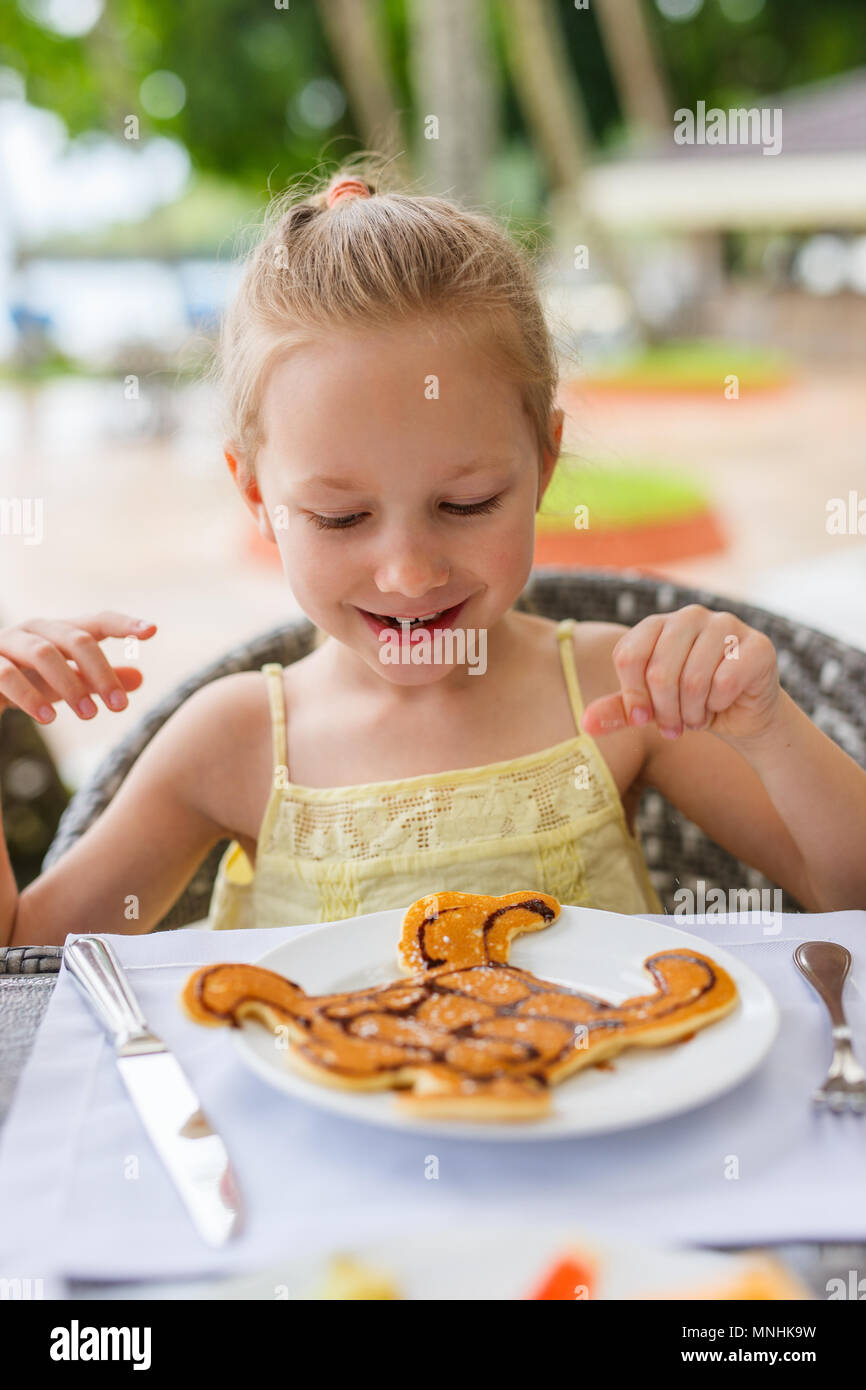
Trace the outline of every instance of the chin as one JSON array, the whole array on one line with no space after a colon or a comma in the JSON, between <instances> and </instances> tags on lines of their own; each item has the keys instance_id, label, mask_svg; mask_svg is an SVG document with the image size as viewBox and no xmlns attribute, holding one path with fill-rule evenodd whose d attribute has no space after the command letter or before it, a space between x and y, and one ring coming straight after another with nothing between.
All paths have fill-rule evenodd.
<instances>
[{"instance_id":1,"label":"chin","mask_svg":"<svg viewBox=\"0 0 866 1390\"><path fill-rule=\"evenodd\" d=\"M431 685L443 679L459 668L455 663L403 664L381 662L375 659L370 660L365 653L358 653L363 656L369 667L390 684L403 687L417 687Z\"/></svg>"}]
</instances>

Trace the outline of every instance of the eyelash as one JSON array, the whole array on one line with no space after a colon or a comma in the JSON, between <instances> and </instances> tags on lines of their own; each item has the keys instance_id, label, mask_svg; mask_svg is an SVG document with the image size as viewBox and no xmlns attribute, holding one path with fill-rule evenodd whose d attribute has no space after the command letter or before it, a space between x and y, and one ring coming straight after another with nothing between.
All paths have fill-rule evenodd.
<instances>
[{"instance_id":1,"label":"eyelash","mask_svg":"<svg viewBox=\"0 0 866 1390\"><path fill-rule=\"evenodd\" d=\"M310 519L319 529L346 529L357 524L358 520L363 518L364 513L349 514L344 517L335 517L327 518L311 512ZM461 506L460 504L442 504L452 509L452 514L465 516L488 513L502 505L501 496L497 495L480 503Z\"/></svg>"}]
</instances>

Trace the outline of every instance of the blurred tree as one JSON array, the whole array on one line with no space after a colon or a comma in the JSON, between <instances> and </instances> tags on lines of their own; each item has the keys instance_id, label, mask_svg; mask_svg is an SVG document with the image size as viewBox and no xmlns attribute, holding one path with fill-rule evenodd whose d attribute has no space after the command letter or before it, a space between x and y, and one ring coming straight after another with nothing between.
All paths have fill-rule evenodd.
<instances>
[{"instance_id":1,"label":"blurred tree","mask_svg":"<svg viewBox=\"0 0 866 1390\"><path fill-rule=\"evenodd\" d=\"M595 0L596 12L605 49L616 84L622 113L636 136L670 131L674 109L646 17L644 0Z\"/></svg>"},{"instance_id":2,"label":"blurred tree","mask_svg":"<svg viewBox=\"0 0 866 1390\"><path fill-rule=\"evenodd\" d=\"M501 0L501 9L511 74L526 118L554 186L570 188L577 196L587 162L591 137L580 91L574 71L565 57L562 29L552 0Z\"/></svg>"},{"instance_id":3,"label":"blurred tree","mask_svg":"<svg viewBox=\"0 0 866 1390\"><path fill-rule=\"evenodd\" d=\"M408 0L411 75L415 102L418 158L431 190L472 204L482 199L487 170L500 141L499 117L490 38L487 27L486 6L482 3L467 4L465 0Z\"/></svg>"},{"instance_id":4,"label":"blurred tree","mask_svg":"<svg viewBox=\"0 0 866 1390\"><path fill-rule=\"evenodd\" d=\"M553 192L560 257L571 259L575 245L588 246L592 264L601 263L628 303L645 340L656 341L656 327L647 320L635 298L628 273L614 239L597 226L582 197L582 187L590 153L590 135L576 75L563 56L562 28L553 0L499 0L506 25L507 50L513 78L537 146L547 165Z\"/></svg>"},{"instance_id":5,"label":"blurred tree","mask_svg":"<svg viewBox=\"0 0 866 1390\"><path fill-rule=\"evenodd\" d=\"M412 176L399 104L388 61L384 13L378 0L317 0L325 32L364 143L368 149L373 149L391 158L393 168L406 181Z\"/></svg>"},{"instance_id":6,"label":"blurred tree","mask_svg":"<svg viewBox=\"0 0 866 1390\"><path fill-rule=\"evenodd\" d=\"M122 137L124 116L139 115L141 141L162 133L183 141L196 169L230 178L259 195L265 178L280 186L295 174L317 166L324 148L335 162L346 143L368 142L368 97L352 90L316 0L292 0L288 8L237 0L110 0L94 28L81 37L63 37L33 17L37 9L7 0L0 8L0 63L24 75L30 102L59 112L73 136L98 128ZM724 106L844 72L866 61L866 6L862 0L791 0L741 8L706 0L692 17L677 22L662 15L657 0L644 0L643 16L670 86L674 108L698 101ZM608 62L601 39L611 0L591 0L588 11L576 10L573 0L551 0L561 64L580 81L587 127L602 149L616 142L624 118L633 119L628 101L617 97L612 46ZM381 0L376 19L394 103L413 132L425 113L410 78L410 19L413 0ZM147 110L140 95L143 79L160 70L178 75L185 87L185 102L176 115L162 117ZM454 10L484 10L498 30L492 62L502 65L508 5L501 0L463 0ZM516 93L503 84L500 106L505 143L521 138L527 124ZM362 0L344 0L347 16L367 8Z\"/></svg>"},{"instance_id":7,"label":"blurred tree","mask_svg":"<svg viewBox=\"0 0 866 1390\"><path fill-rule=\"evenodd\" d=\"M866 62L866 5L860 0L784 0L783 4L760 0L744 3L733 0L705 0L689 19L667 18L661 11L660 0L646 0L645 15L670 81L675 106L693 106L701 98L709 105L728 106L759 95L774 95L795 86L832 77Z\"/></svg>"},{"instance_id":8,"label":"blurred tree","mask_svg":"<svg viewBox=\"0 0 866 1390\"><path fill-rule=\"evenodd\" d=\"M59 112L73 136L98 128L124 139L126 117L137 116L141 143L160 134L183 141L196 169L232 178L259 195L266 178L280 187L294 175L317 166L326 143L341 140L357 148L358 139L314 0L284 8L252 5L243 0L112 0L92 30L78 38L63 38L7 2L0 17L0 65L7 64L26 77L28 101ZM148 108L143 82L150 74L167 72L180 78L185 92L181 109L169 116ZM336 162L341 152L336 148L328 157Z\"/></svg>"}]
</instances>

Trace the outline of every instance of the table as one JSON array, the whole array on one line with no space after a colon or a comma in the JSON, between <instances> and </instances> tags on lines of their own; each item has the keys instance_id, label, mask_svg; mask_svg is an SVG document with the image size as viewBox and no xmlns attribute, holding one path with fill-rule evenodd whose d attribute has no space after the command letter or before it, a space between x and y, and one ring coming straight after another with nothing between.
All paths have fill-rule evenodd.
<instances>
[{"instance_id":1,"label":"table","mask_svg":"<svg viewBox=\"0 0 866 1390\"><path fill-rule=\"evenodd\" d=\"M0 948L0 1125L8 1112L18 1081L33 1045L39 1025L48 1005L62 960L62 947ZM812 1242L759 1247L763 1249L772 1248L820 1299L826 1296L827 1280L840 1277L847 1285L852 1268L861 1278L866 1268L866 1245ZM153 1285L95 1283L75 1280L69 1283L69 1297L76 1299L97 1299L107 1296L133 1299L153 1296ZM207 1281L188 1284L186 1294L174 1293L174 1297L207 1298ZM744 1251L756 1248L749 1246L713 1246L708 1248Z\"/></svg>"}]
</instances>

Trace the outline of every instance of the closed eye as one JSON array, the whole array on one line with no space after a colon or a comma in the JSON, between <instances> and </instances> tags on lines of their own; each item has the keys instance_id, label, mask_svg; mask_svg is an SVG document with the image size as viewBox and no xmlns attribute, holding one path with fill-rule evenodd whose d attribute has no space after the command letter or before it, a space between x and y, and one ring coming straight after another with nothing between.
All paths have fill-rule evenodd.
<instances>
[{"instance_id":1,"label":"closed eye","mask_svg":"<svg viewBox=\"0 0 866 1390\"><path fill-rule=\"evenodd\" d=\"M310 520L320 529L333 529L344 528L355 525L366 514L362 513L328 517L313 513L309 513Z\"/></svg>"},{"instance_id":2,"label":"closed eye","mask_svg":"<svg viewBox=\"0 0 866 1390\"><path fill-rule=\"evenodd\" d=\"M344 529L357 525L367 513L355 513L336 516L325 516L313 513L308 513L310 520L320 529ZM471 515L489 513L502 505L501 494L477 503L465 504L441 503L442 507L455 515Z\"/></svg>"},{"instance_id":3,"label":"closed eye","mask_svg":"<svg viewBox=\"0 0 866 1390\"><path fill-rule=\"evenodd\" d=\"M443 503L442 505L454 514L461 515L470 515L489 512L502 505L501 495L497 495L480 503L466 504L459 504Z\"/></svg>"}]
</instances>

